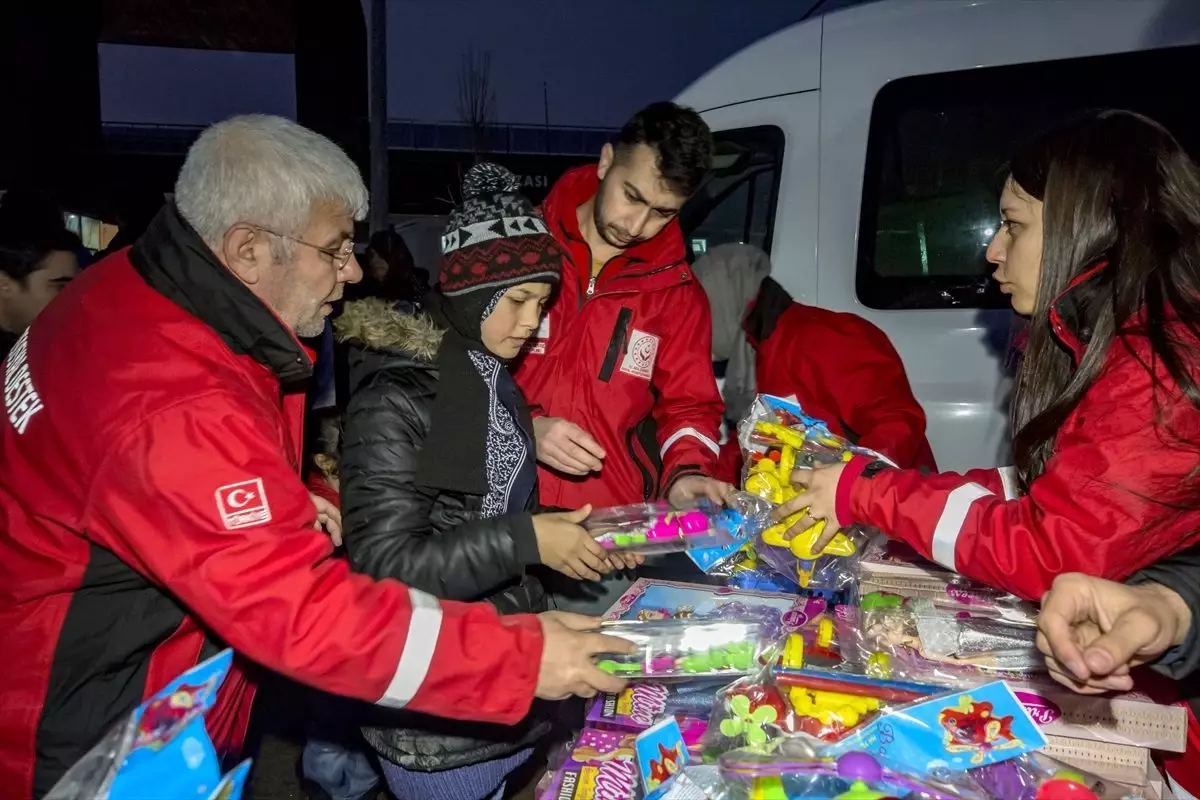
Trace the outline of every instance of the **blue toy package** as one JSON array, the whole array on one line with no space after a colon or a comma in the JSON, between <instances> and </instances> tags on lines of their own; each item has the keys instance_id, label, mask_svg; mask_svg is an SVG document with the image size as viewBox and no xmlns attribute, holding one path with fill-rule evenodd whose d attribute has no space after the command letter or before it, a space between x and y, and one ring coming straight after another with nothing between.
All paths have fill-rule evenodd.
<instances>
[{"instance_id":1,"label":"blue toy package","mask_svg":"<svg viewBox=\"0 0 1200 800\"><path fill-rule=\"evenodd\" d=\"M834 746L830 753L837 754L853 751L864 751L889 764L926 764L931 771L940 768L948 772L959 772L1012 759L1045 746L1047 739L1005 681L995 681L966 691L940 695L885 713Z\"/></svg>"},{"instance_id":2,"label":"blue toy package","mask_svg":"<svg viewBox=\"0 0 1200 800\"><path fill-rule=\"evenodd\" d=\"M46 796L47 800L142 800L147 797L236 800L241 797L250 762L242 763L222 780L219 757L205 728L204 716L211 709L232 662L233 650L226 650L182 674L145 702L70 769Z\"/></svg>"},{"instance_id":3,"label":"blue toy package","mask_svg":"<svg viewBox=\"0 0 1200 800\"><path fill-rule=\"evenodd\" d=\"M688 762L688 750L678 723L674 718L667 718L638 735L634 744L640 777L646 800L659 800L666 795L672 780Z\"/></svg>"},{"instance_id":4,"label":"blue toy package","mask_svg":"<svg viewBox=\"0 0 1200 800\"><path fill-rule=\"evenodd\" d=\"M713 546L693 548L687 551L690 558L703 572L710 574L718 570L724 564L735 558L747 543L768 527L772 508L771 504L758 497L739 491L729 501L727 507L715 515L713 521L714 527L718 527L728 532L729 540Z\"/></svg>"}]
</instances>

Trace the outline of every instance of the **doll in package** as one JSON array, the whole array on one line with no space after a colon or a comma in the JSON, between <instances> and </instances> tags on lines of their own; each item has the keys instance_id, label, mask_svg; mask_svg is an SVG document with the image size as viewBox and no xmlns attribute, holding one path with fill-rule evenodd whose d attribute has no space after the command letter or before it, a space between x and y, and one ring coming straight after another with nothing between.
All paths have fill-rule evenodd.
<instances>
[{"instance_id":1,"label":"doll in package","mask_svg":"<svg viewBox=\"0 0 1200 800\"><path fill-rule=\"evenodd\" d=\"M1036 621L1032 607L1022 603L987 602L970 594L950 590L944 598L910 597L878 592L865 595L860 601L857 630L851 634L857 638L857 656L870 674L953 685L978 682L982 676L1024 677L1044 670L1044 660L1036 647Z\"/></svg>"},{"instance_id":2,"label":"doll in package","mask_svg":"<svg viewBox=\"0 0 1200 800\"><path fill-rule=\"evenodd\" d=\"M46 796L46 800L143 800L150 797L175 798L207 798L211 800L237 800L241 797L249 771L250 761L244 762L223 777L218 756L205 728L204 715L213 706L217 692L228 672L233 656L232 650L226 650L185 672L140 706L66 773Z\"/></svg>"}]
</instances>

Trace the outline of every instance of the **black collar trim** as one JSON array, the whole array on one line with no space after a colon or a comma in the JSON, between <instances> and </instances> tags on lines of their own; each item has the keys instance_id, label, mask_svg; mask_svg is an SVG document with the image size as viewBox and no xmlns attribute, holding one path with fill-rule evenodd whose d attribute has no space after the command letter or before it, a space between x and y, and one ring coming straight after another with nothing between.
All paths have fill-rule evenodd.
<instances>
[{"instance_id":1,"label":"black collar trim","mask_svg":"<svg viewBox=\"0 0 1200 800\"><path fill-rule=\"evenodd\" d=\"M286 389L310 378L313 370L311 359L293 334L268 307L264 304L221 263L199 236L181 216L173 203L168 203L130 250L130 259L134 268L151 287L213 329L235 353L250 356L273 372Z\"/></svg>"}]
</instances>

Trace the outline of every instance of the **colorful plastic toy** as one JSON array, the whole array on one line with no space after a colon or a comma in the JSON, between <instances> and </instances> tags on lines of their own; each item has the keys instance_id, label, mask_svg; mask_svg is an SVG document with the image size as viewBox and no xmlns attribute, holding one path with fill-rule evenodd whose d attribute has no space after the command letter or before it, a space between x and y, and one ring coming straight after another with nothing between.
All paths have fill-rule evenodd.
<instances>
[{"instance_id":1,"label":"colorful plastic toy","mask_svg":"<svg viewBox=\"0 0 1200 800\"><path fill-rule=\"evenodd\" d=\"M612 655L596 662L599 669L626 677L698 677L707 675L746 674L759 666L759 658L766 645L762 623L756 620L697 621L687 620L663 620L659 621L630 621L606 623L604 632L633 641L639 649L634 655Z\"/></svg>"},{"instance_id":2,"label":"colorful plastic toy","mask_svg":"<svg viewBox=\"0 0 1200 800\"><path fill-rule=\"evenodd\" d=\"M631 529L619 529L603 533L595 539L603 548L620 550L639 548L649 545L668 543L677 543L681 540L705 538L709 537L712 531L709 515L699 510L680 511L669 511L656 514L648 525L641 525Z\"/></svg>"},{"instance_id":3,"label":"colorful plastic toy","mask_svg":"<svg viewBox=\"0 0 1200 800\"><path fill-rule=\"evenodd\" d=\"M825 529L826 523L823 519L809 528L789 538L788 532L792 526L800 522L807 513L806 509L790 516L781 523L765 530L762 535L763 544L788 549L797 560L797 579L802 587L807 587L811 581L815 566L816 559L823 555L846 557L854 555L858 547L850 538L840 531L836 533L831 541L820 551L815 550L815 544Z\"/></svg>"},{"instance_id":4,"label":"colorful plastic toy","mask_svg":"<svg viewBox=\"0 0 1200 800\"><path fill-rule=\"evenodd\" d=\"M775 423L760 422L755 425L755 432L780 443L778 447L769 449L767 455L761 458L750 467L745 482L745 491L780 505L798 496L801 492L790 484L790 476L797 464L797 450L805 444L804 434ZM806 516L806 510L802 510L762 532L762 542L767 545L786 549L797 558L797 578L802 588L807 588L811 581L817 558L822 555L851 556L858 550L853 540L840 531L821 551L815 551L813 547L825 528L824 520L794 536L789 536L789 530ZM824 442L819 436L815 441ZM847 449L846 454L852 456Z\"/></svg>"},{"instance_id":5,"label":"colorful plastic toy","mask_svg":"<svg viewBox=\"0 0 1200 800\"><path fill-rule=\"evenodd\" d=\"M1063 770L1054 775L1052 779L1042 784L1038 789L1033 800L1097 800L1097 796L1085 783L1085 779L1077 773Z\"/></svg>"},{"instance_id":6,"label":"colorful plastic toy","mask_svg":"<svg viewBox=\"0 0 1200 800\"><path fill-rule=\"evenodd\" d=\"M777 710L771 705L765 703L752 707L752 701L745 695L736 695L728 699L728 708L730 716L720 722L720 731L723 736L732 739L743 737L747 745L754 747L761 747L767 743L769 735L763 726L776 722L779 717Z\"/></svg>"},{"instance_id":7,"label":"colorful plastic toy","mask_svg":"<svg viewBox=\"0 0 1200 800\"><path fill-rule=\"evenodd\" d=\"M879 711L882 705L878 698L815 690L804 687L793 687L788 690L788 698L798 718L798 730L828 741L836 741L848 731L856 727L868 717Z\"/></svg>"}]
</instances>

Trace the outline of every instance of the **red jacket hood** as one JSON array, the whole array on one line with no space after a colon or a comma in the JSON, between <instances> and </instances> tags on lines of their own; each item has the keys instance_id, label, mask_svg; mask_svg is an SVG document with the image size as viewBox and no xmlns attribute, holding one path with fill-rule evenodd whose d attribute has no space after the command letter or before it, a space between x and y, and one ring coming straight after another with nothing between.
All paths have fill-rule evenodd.
<instances>
[{"instance_id":1,"label":"red jacket hood","mask_svg":"<svg viewBox=\"0 0 1200 800\"><path fill-rule=\"evenodd\" d=\"M595 164L590 164L568 170L555 184L543 203L543 213L548 225L561 231L565 238L582 240L576 213L577 208L595 195L600 185ZM681 228L677 219L673 219L659 234L624 251L624 256L628 263L645 263L657 267L685 261L686 253Z\"/></svg>"}]
</instances>

